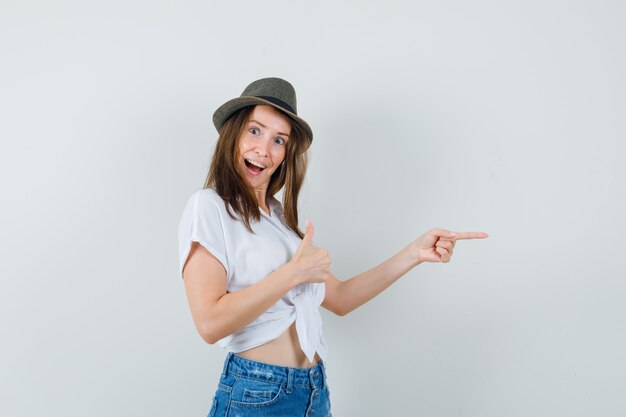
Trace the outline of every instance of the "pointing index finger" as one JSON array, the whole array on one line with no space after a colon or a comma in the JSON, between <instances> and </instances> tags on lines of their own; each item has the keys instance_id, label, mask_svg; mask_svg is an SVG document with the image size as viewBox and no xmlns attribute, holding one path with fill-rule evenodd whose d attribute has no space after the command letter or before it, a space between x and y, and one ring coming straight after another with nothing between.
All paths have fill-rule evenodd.
<instances>
[{"instance_id":1,"label":"pointing index finger","mask_svg":"<svg viewBox=\"0 0 626 417\"><path fill-rule=\"evenodd\" d=\"M483 239L488 237L489 236L487 233L481 232L456 232L455 235L456 233L455 239L457 240L478 239Z\"/></svg>"}]
</instances>

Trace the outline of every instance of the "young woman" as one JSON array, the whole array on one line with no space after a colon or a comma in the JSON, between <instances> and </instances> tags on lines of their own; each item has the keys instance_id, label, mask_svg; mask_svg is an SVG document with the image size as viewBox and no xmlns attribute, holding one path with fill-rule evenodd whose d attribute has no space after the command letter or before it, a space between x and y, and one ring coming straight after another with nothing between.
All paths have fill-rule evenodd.
<instances>
[{"instance_id":1,"label":"young woman","mask_svg":"<svg viewBox=\"0 0 626 417\"><path fill-rule=\"evenodd\" d=\"M228 101L216 111L213 118L219 137L205 186L190 197L179 224L180 266L193 320L200 335L209 344L217 343L228 351L209 416L331 416L324 361L327 352L319 311L320 305L338 315L343 316L375 297L408 271L422 262L449 262L457 240L488 237L485 233L454 233L439 229L430 230L383 263L346 281L338 281L330 270L330 259L327 251L313 244L314 227L309 221L303 234L298 227L297 203L307 166L307 151L313 139L311 127L297 115L295 90L287 81L277 78L265 78L251 83L239 97ZM273 195L283 189L282 205Z\"/></svg>"}]
</instances>

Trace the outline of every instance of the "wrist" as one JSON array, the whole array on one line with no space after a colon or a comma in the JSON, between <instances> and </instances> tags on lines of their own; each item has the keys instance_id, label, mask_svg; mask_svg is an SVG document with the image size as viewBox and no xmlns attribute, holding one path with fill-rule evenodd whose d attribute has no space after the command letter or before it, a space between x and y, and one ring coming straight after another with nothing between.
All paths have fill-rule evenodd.
<instances>
[{"instance_id":1,"label":"wrist","mask_svg":"<svg viewBox=\"0 0 626 417\"><path fill-rule=\"evenodd\" d=\"M289 261L280 267L280 268L286 279L289 283L291 289L303 283L304 281L297 267L293 262L294 261Z\"/></svg>"},{"instance_id":2,"label":"wrist","mask_svg":"<svg viewBox=\"0 0 626 417\"><path fill-rule=\"evenodd\" d=\"M419 252L415 246L415 242L411 242L411 243L401 250L398 255L402 262L406 265L411 269L419 265L423 262L418 255Z\"/></svg>"}]
</instances>

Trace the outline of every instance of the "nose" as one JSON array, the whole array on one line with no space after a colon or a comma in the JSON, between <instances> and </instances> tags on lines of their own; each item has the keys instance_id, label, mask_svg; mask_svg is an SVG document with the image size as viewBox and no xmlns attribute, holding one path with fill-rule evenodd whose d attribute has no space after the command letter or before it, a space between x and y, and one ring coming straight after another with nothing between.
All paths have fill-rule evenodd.
<instances>
[{"instance_id":1,"label":"nose","mask_svg":"<svg viewBox=\"0 0 626 417\"><path fill-rule=\"evenodd\" d=\"M269 137L264 137L257 141L255 150L258 155L261 156L267 156L269 152L269 148L270 142Z\"/></svg>"}]
</instances>

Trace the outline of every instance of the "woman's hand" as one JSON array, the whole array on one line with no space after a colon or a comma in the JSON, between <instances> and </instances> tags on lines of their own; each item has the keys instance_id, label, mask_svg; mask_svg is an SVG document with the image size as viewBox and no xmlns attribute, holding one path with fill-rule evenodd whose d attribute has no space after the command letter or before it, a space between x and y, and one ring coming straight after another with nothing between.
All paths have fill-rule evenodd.
<instances>
[{"instance_id":1,"label":"woman's hand","mask_svg":"<svg viewBox=\"0 0 626 417\"><path fill-rule=\"evenodd\" d=\"M427 232L411 243L407 248L412 257L417 263L426 262L441 262L446 263L450 261L457 240L476 239L481 239L489 237L487 233L479 232L451 232L446 230L434 228Z\"/></svg>"},{"instance_id":2,"label":"woman's hand","mask_svg":"<svg viewBox=\"0 0 626 417\"><path fill-rule=\"evenodd\" d=\"M309 282L314 283L323 283L327 281L330 275L330 259L327 250L313 246L312 242L314 231L312 223L308 220L305 235L289 265L294 269L294 273L298 276L301 283Z\"/></svg>"}]
</instances>

